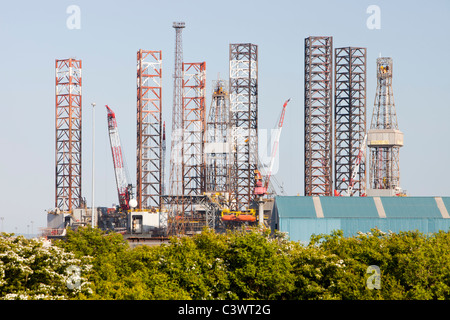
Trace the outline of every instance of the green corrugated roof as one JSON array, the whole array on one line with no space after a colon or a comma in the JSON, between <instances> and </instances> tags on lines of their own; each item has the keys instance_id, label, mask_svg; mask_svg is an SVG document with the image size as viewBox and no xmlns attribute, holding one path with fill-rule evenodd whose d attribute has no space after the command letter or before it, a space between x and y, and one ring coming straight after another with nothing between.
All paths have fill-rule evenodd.
<instances>
[{"instance_id":1,"label":"green corrugated roof","mask_svg":"<svg viewBox=\"0 0 450 320\"><path fill-rule=\"evenodd\" d=\"M278 214L284 217L312 218L316 218L316 214L312 197L288 196L277 196L275 200L276 205L278 210Z\"/></svg>"},{"instance_id":2,"label":"green corrugated roof","mask_svg":"<svg viewBox=\"0 0 450 320\"><path fill-rule=\"evenodd\" d=\"M437 206L436 201L434 197L380 197L386 214L386 218L398 218L419 217L442 218L442 216Z\"/></svg>"},{"instance_id":3,"label":"green corrugated roof","mask_svg":"<svg viewBox=\"0 0 450 320\"><path fill-rule=\"evenodd\" d=\"M363 197L322 197L320 198L324 216L325 218L344 217L363 217L365 218L370 217L377 218L379 217L373 198Z\"/></svg>"},{"instance_id":4,"label":"green corrugated roof","mask_svg":"<svg viewBox=\"0 0 450 320\"><path fill-rule=\"evenodd\" d=\"M287 232L291 240L308 242L312 234L327 233L339 229L343 230L345 236L354 235L359 231L367 232L376 227L385 232L390 230L394 232L413 230L418 230L425 233L450 230L450 218L444 218L437 205L435 197L380 197L386 218L383 218L383 214L379 215L373 197L319 197L324 218L317 218L312 197L292 196L288 197L280 196L275 198L276 212L271 223L272 229L277 229L283 232ZM450 197L441 197L449 214L450 212Z\"/></svg>"},{"instance_id":5,"label":"green corrugated roof","mask_svg":"<svg viewBox=\"0 0 450 320\"><path fill-rule=\"evenodd\" d=\"M443 202L450 216L450 197L442 197Z\"/></svg>"}]
</instances>

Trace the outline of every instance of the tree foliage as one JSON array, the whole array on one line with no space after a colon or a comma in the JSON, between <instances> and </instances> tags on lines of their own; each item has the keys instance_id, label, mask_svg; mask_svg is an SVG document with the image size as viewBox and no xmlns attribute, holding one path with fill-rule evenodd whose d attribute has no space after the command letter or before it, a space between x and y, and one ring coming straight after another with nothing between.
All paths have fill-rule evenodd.
<instances>
[{"instance_id":1,"label":"tree foliage","mask_svg":"<svg viewBox=\"0 0 450 320\"><path fill-rule=\"evenodd\" d=\"M81 271L88 273L91 267L89 257L85 256L78 258L71 252L66 251L60 247L52 246L47 242L42 239L27 239L22 236L15 236L12 234L1 233L0 238L0 299L62 299L88 297L91 292L90 284L81 276L78 280L80 285L70 291L67 285L73 275L67 272L71 266L77 266Z\"/></svg>"},{"instance_id":2,"label":"tree foliage","mask_svg":"<svg viewBox=\"0 0 450 320\"><path fill-rule=\"evenodd\" d=\"M289 240L282 234L262 229L242 229L220 234L208 229L192 237L171 237L169 243L158 246L139 246L131 249L120 234L102 232L95 228L86 227L68 231L67 239L46 247L39 240L27 240L22 237L3 236L0 245L0 298L121 299L450 299L450 233L442 232L426 235L416 231L393 233L384 233L377 229L351 237L344 237L341 230L328 235L313 235L308 246ZM65 269L72 264L83 265L82 274L84 286L76 292L67 289ZM371 265L379 266L381 274L381 289L369 289L367 285L370 275L366 272Z\"/></svg>"}]
</instances>

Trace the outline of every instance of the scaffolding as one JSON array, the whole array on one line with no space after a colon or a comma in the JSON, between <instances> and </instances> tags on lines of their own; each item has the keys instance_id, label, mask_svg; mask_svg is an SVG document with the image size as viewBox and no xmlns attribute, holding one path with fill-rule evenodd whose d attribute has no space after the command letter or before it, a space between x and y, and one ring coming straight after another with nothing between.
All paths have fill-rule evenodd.
<instances>
[{"instance_id":1,"label":"scaffolding","mask_svg":"<svg viewBox=\"0 0 450 320\"><path fill-rule=\"evenodd\" d=\"M70 213L74 209L80 207L82 203L82 197L81 193L82 179L81 173L82 165L82 79L81 71L82 69L82 61L71 58L70 59L56 60L55 64L56 84L56 150L55 154L56 170L55 206L61 213Z\"/></svg>"},{"instance_id":2,"label":"scaffolding","mask_svg":"<svg viewBox=\"0 0 450 320\"><path fill-rule=\"evenodd\" d=\"M334 115L335 131L334 165L335 175L335 189L339 194L346 193L350 184L352 192L348 196L356 195L360 196L366 193L366 174L365 155L360 153L366 132L366 48L349 47L335 48L335 111ZM355 170L354 178L352 177Z\"/></svg>"},{"instance_id":3,"label":"scaffolding","mask_svg":"<svg viewBox=\"0 0 450 320\"><path fill-rule=\"evenodd\" d=\"M305 119L304 167L305 183L304 190L305 196L330 196L332 185L332 68L333 64L332 59L333 42L331 37L309 37L305 39L305 85L304 87L305 111L304 115Z\"/></svg>"}]
</instances>

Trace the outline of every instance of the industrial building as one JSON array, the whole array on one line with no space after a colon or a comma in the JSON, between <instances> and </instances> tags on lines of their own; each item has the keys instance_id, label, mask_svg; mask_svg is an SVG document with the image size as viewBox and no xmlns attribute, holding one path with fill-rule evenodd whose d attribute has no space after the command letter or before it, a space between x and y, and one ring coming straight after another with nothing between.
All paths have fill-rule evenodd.
<instances>
[{"instance_id":1,"label":"industrial building","mask_svg":"<svg viewBox=\"0 0 450 320\"><path fill-rule=\"evenodd\" d=\"M356 197L276 196L271 221L271 229L285 232L290 240L297 241L307 244L310 240L311 235L329 234L334 230L342 230L345 237L357 235L358 232L368 233L372 228L377 228L384 232L412 231L417 230L424 233L432 233L440 230L449 231L450 227L450 197Z\"/></svg>"},{"instance_id":2,"label":"industrial building","mask_svg":"<svg viewBox=\"0 0 450 320\"><path fill-rule=\"evenodd\" d=\"M403 145L403 133L399 130L393 95L393 58L380 56L376 61L377 86L371 124L367 131L367 48L348 46L333 48L333 36L310 36L304 40L304 197L281 196L274 184L272 171L289 97L279 97L284 103L280 108L281 114L276 126L269 167L261 166L258 152L258 45L251 43L229 43L228 79L213 79L210 110L206 107L207 61L187 62L183 60L182 32L186 27L185 22L174 22L175 38L171 141L169 153L170 168L166 171L166 134L162 114L167 110L162 101L163 54L161 50L138 50L136 64L136 102L136 108L130 108L130 112L136 112L136 184L131 179L126 167L115 112L106 105L109 135L119 204L116 208L88 206L82 195L82 140L82 62L74 58L56 60L56 132L55 209L48 213L48 234L61 235L66 227L89 225L130 235L162 239L169 236L190 235L200 232L206 226L219 232L243 225L260 225L287 232L292 240L307 242L311 234L326 233L341 228L346 236L374 228L394 231L418 229L427 233L448 228L449 198L407 197L400 184L399 150Z\"/></svg>"}]
</instances>

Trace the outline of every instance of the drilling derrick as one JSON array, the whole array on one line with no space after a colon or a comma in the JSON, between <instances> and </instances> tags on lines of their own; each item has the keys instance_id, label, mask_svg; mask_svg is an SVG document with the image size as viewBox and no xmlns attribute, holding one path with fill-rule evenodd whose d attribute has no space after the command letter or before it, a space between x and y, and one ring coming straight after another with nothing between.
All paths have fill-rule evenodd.
<instances>
[{"instance_id":1,"label":"drilling derrick","mask_svg":"<svg viewBox=\"0 0 450 320\"><path fill-rule=\"evenodd\" d=\"M358 195L360 196L366 194L366 175L365 156L359 152L363 146L366 130L366 48L345 47L335 49L335 157L335 189L338 194L346 193L347 190L352 190L351 194L345 194L348 196Z\"/></svg>"},{"instance_id":2,"label":"drilling derrick","mask_svg":"<svg viewBox=\"0 0 450 320\"><path fill-rule=\"evenodd\" d=\"M377 59L377 89L372 119L370 129L368 133L368 147L370 151L370 165L369 178L370 188L367 195L374 196L391 196L401 193L400 184L399 150L403 145L403 133L398 128L392 85L393 65L392 58L383 57Z\"/></svg>"},{"instance_id":3,"label":"drilling derrick","mask_svg":"<svg viewBox=\"0 0 450 320\"><path fill-rule=\"evenodd\" d=\"M82 83L81 70L81 60L70 59L56 60L56 152L55 156L56 160L56 172L55 207L61 211L68 213L81 206L81 168L82 136L82 118L81 87Z\"/></svg>"},{"instance_id":4,"label":"drilling derrick","mask_svg":"<svg viewBox=\"0 0 450 320\"><path fill-rule=\"evenodd\" d=\"M305 142L304 146L305 150L305 167L304 171L305 177L305 196L331 196L332 168L332 56L332 37L307 37L305 41L305 92L304 96L305 102Z\"/></svg>"},{"instance_id":5,"label":"drilling derrick","mask_svg":"<svg viewBox=\"0 0 450 320\"><path fill-rule=\"evenodd\" d=\"M231 205L233 210L248 210L254 199L255 177L258 161L258 138L257 134L258 124L258 46L250 43L242 44L230 44L229 58L230 68L230 84L229 89L232 129L231 127L232 143L231 151L234 157L231 178Z\"/></svg>"},{"instance_id":6,"label":"drilling derrick","mask_svg":"<svg viewBox=\"0 0 450 320\"><path fill-rule=\"evenodd\" d=\"M161 209L162 182L163 180L161 173L162 163L162 112L161 92L162 62L161 51L153 51L139 50L137 53L137 180L136 190L138 205L139 209Z\"/></svg>"},{"instance_id":7,"label":"drilling derrick","mask_svg":"<svg viewBox=\"0 0 450 320\"><path fill-rule=\"evenodd\" d=\"M205 139L206 185L206 191L215 193L219 192L228 197L230 192L230 179L229 175L230 165L230 132L231 128L229 100L228 93L228 87L226 81L220 79L213 81L213 89L212 100L207 122L207 127Z\"/></svg>"}]
</instances>

